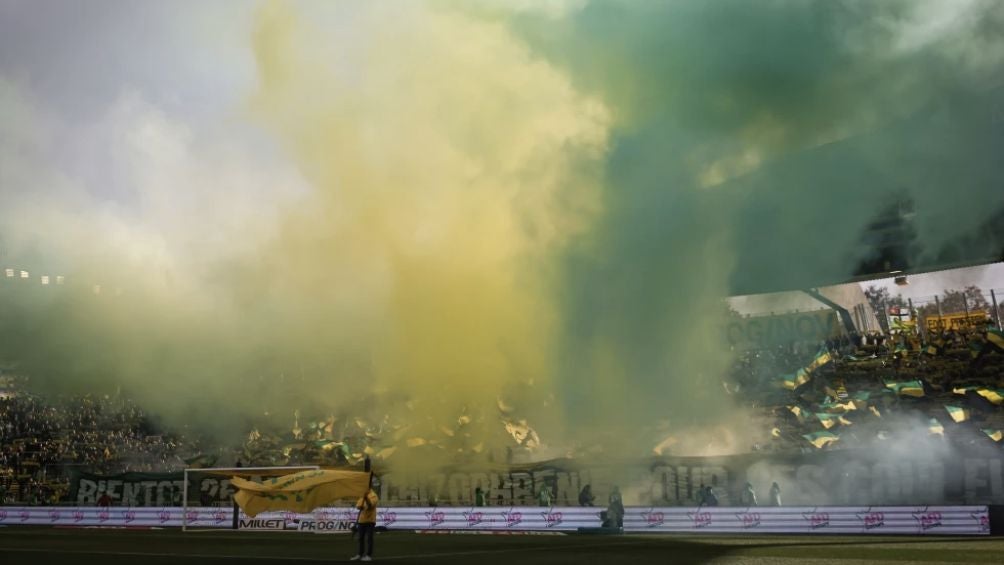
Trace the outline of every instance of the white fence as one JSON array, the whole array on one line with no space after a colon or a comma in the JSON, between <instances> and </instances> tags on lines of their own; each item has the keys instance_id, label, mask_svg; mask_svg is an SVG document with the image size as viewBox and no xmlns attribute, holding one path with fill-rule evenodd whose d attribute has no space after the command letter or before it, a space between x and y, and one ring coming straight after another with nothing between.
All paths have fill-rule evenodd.
<instances>
[{"instance_id":1,"label":"white fence","mask_svg":"<svg viewBox=\"0 0 1004 565\"><path fill-rule=\"evenodd\" d=\"M627 532L671 533L748 533L988 535L990 530L988 506L941 506L899 507L765 507L739 508L631 507L626 509L623 528ZM392 507L379 510L378 525L389 529L414 530L574 531L581 527L599 527L602 508L565 507L485 507L475 508L453 507ZM69 527L181 527L182 509L175 507L108 508L22 507L0 507L0 525L43 525ZM240 524L243 529L277 529L327 532L347 530L355 520L355 511L345 508L325 508L306 514L287 512L263 513L251 519L241 514ZM189 508L185 525L200 528L232 528L232 510L225 508Z\"/></svg>"}]
</instances>

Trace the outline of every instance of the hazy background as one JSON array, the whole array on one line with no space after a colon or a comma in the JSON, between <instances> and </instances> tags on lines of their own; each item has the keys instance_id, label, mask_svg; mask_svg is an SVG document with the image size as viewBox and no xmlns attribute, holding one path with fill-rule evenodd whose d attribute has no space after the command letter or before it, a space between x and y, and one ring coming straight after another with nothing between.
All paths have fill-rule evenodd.
<instances>
[{"instance_id":1,"label":"hazy background","mask_svg":"<svg viewBox=\"0 0 1004 565\"><path fill-rule=\"evenodd\" d=\"M4 0L0 6L0 266L66 279L62 286L34 284L0 306L0 359L52 390L123 386L170 422L195 422L226 435L239 433L250 415L312 409L407 422L405 435L425 437L471 413L470 443L503 444L498 405L537 428L550 456L605 444L608 452L648 453L659 438L644 429L720 430L741 419L719 386L731 360L719 338L724 296L751 288L796 288L846 280L871 252L861 231L886 204L907 197L916 205L916 255L935 254L986 223L1003 205L996 81L1004 65L1004 6L997 2L499 2L154 4Z\"/></svg>"}]
</instances>

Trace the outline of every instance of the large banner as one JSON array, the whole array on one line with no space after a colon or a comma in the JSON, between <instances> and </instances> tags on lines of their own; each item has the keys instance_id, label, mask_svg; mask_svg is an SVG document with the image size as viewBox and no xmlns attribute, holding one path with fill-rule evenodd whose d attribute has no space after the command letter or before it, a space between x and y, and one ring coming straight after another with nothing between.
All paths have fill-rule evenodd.
<instances>
[{"instance_id":1,"label":"large banner","mask_svg":"<svg viewBox=\"0 0 1004 565\"><path fill-rule=\"evenodd\" d=\"M839 336L841 331L836 314L832 309L810 312L738 318L729 318L724 328L726 342L737 349L760 349L780 344L796 342L809 342L818 343Z\"/></svg>"},{"instance_id":2,"label":"large banner","mask_svg":"<svg viewBox=\"0 0 1004 565\"><path fill-rule=\"evenodd\" d=\"M977 330L984 331L991 318L987 312L978 310L974 312L961 312L945 314L941 316L934 315L925 317L924 322L929 332L936 333L951 330L957 331L972 330Z\"/></svg>"},{"instance_id":3,"label":"large banner","mask_svg":"<svg viewBox=\"0 0 1004 565\"><path fill-rule=\"evenodd\" d=\"M85 473L75 473L71 476L69 498L77 505L95 505L104 494L108 495L113 506L146 507L181 506L183 501L184 476L182 472L174 473L127 473L115 475L100 475ZM211 505L231 502L234 491L228 477L220 477L189 475L190 489L188 495L189 505Z\"/></svg>"},{"instance_id":4,"label":"large banner","mask_svg":"<svg viewBox=\"0 0 1004 565\"><path fill-rule=\"evenodd\" d=\"M542 486L549 486L554 505L575 506L581 489L589 484L598 504L604 504L614 485L621 490L626 504L653 506L697 506L700 486L712 486L722 505L735 505L746 482L751 483L764 506L772 484L777 481L784 505L814 506L945 505L1004 504L1004 455L997 450L968 452L945 449L939 453L890 444L886 450L838 450L796 454L755 453L723 457L661 457L644 462L630 461L604 465L589 465L571 461L556 461L515 469L461 470L419 475L396 469L382 475L381 499L419 505L434 501L440 504L472 505L474 490L480 486L493 506L524 506L533 505Z\"/></svg>"},{"instance_id":5,"label":"large banner","mask_svg":"<svg viewBox=\"0 0 1004 565\"><path fill-rule=\"evenodd\" d=\"M946 445L939 453L891 443L886 450L838 450L796 454L755 453L723 457L666 457L592 465L573 460L560 460L525 466L445 470L439 473L413 473L405 469L392 469L380 474L380 498L388 503L409 506L472 506L476 487L483 489L491 506L519 507L533 505L542 486L549 486L555 506L576 506L581 489L589 484L599 506L604 504L614 485L621 490L626 504L642 506L697 506L697 492L702 484L713 487L722 505L735 505L746 482L750 482L764 505L772 484L777 481L784 505L813 506L926 505L967 505L1004 504L1004 455L998 450L964 450ZM111 476L80 474L71 481L70 501L82 506L93 505L107 492L114 506L178 506L182 500L182 475L133 473ZM189 506L229 504L233 491L228 478L190 475Z\"/></svg>"},{"instance_id":6,"label":"large banner","mask_svg":"<svg viewBox=\"0 0 1004 565\"><path fill-rule=\"evenodd\" d=\"M627 507L623 525L625 532L668 533L768 533L986 535L991 532L987 506L925 506L903 507L860 506L856 507ZM595 528L601 525L599 507L390 507L378 511L377 525L394 530L445 531L486 531L509 532L536 531L568 532L583 528ZM70 527L181 527L183 518L182 510L173 507L108 509L104 508L0 507L0 525L44 525ZM347 533L355 520L355 511L347 508L322 508L306 514L287 512L265 512L251 519L242 513L239 519L239 530L294 530L311 533ZM185 525L194 528L232 528L230 509L208 508L191 508L185 517Z\"/></svg>"}]
</instances>

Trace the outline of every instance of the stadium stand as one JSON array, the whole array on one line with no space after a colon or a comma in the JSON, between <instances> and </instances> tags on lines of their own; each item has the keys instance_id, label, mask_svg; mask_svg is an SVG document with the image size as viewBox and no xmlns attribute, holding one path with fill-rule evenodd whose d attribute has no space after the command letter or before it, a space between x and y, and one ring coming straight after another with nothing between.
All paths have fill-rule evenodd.
<instances>
[{"instance_id":1,"label":"stadium stand","mask_svg":"<svg viewBox=\"0 0 1004 565\"><path fill-rule=\"evenodd\" d=\"M763 436L753 441L748 450L793 453L854 448L903 440L903 433L918 433L958 444L995 444L1004 439L1004 342L997 327L989 324L920 335L902 329L841 336L822 343L794 343L739 352L724 389L749 411ZM0 500L9 504L57 504L67 496L69 473L75 470L92 473L161 472L239 461L247 465L347 465L389 448L380 436L393 426L392 421L369 425L360 418L305 415L290 428L275 419L258 422L248 430L246 440L237 445L221 445L193 435L159 428L142 408L122 394L55 397L32 394L29 379L5 373L0 379ZM515 439L514 447L521 448L535 441L532 429L515 421L505 421L505 431ZM413 439L408 439L401 448L422 447ZM465 425L463 414L456 425Z\"/></svg>"}]
</instances>

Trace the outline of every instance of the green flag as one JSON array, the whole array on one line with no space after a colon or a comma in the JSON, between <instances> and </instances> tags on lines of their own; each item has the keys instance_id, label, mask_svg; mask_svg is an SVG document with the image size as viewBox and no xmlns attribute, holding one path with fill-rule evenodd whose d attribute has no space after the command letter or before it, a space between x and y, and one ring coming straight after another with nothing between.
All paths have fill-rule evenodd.
<instances>
[{"instance_id":1,"label":"green flag","mask_svg":"<svg viewBox=\"0 0 1004 565\"><path fill-rule=\"evenodd\" d=\"M981 429L985 434L996 442L1000 442L1004 436L1004 432L999 429Z\"/></svg>"},{"instance_id":2,"label":"green flag","mask_svg":"<svg viewBox=\"0 0 1004 565\"><path fill-rule=\"evenodd\" d=\"M821 449L830 444L839 441L839 436L829 431L821 431L808 434L801 436L804 438L811 444L817 448Z\"/></svg>"},{"instance_id":3,"label":"green flag","mask_svg":"<svg viewBox=\"0 0 1004 565\"><path fill-rule=\"evenodd\" d=\"M829 363L833 359L828 350L821 349L817 354L812 362L805 368L805 372L810 373Z\"/></svg>"},{"instance_id":4,"label":"green flag","mask_svg":"<svg viewBox=\"0 0 1004 565\"><path fill-rule=\"evenodd\" d=\"M939 435L944 436L944 428L938 420L934 418L930 418L928 424L928 428L929 434L934 435Z\"/></svg>"},{"instance_id":5,"label":"green flag","mask_svg":"<svg viewBox=\"0 0 1004 565\"><path fill-rule=\"evenodd\" d=\"M983 350L984 344L976 339L971 339L968 344L970 351L971 358L975 359L975 358L979 357Z\"/></svg>"},{"instance_id":6,"label":"green flag","mask_svg":"<svg viewBox=\"0 0 1004 565\"><path fill-rule=\"evenodd\" d=\"M999 389L979 388L974 391L995 405L1001 405L1004 400L1004 390Z\"/></svg>"},{"instance_id":7,"label":"green flag","mask_svg":"<svg viewBox=\"0 0 1004 565\"><path fill-rule=\"evenodd\" d=\"M921 397L925 396L923 384L920 380L912 380L914 381L894 382L886 382L885 386L900 396Z\"/></svg>"},{"instance_id":8,"label":"green flag","mask_svg":"<svg viewBox=\"0 0 1004 565\"><path fill-rule=\"evenodd\" d=\"M800 423L804 423L807 417L805 412L802 408L796 405L790 405L786 407L797 418Z\"/></svg>"},{"instance_id":9,"label":"green flag","mask_svg":"<svg viewBox=\"0 0 1004 565\"><path fill-rule=\"evenodd\" d=\"M989 344L999 351L1004 351L1004 332L998 329L990 328L987 332L986 339L988 344Z\"/></svg>"},{"instance_id":10,"label":"green flag","mask_svg":"<svg viewBox=\"0 0 1004 565\"><path fill-rule=\"evenodd\" d=\"M969 410L961 407L949 405L945 405L946 410L954 422L959 423L969 420L971 415Z\"/></svg>"},{"instance_id":11,"label":"green flag","mask_svg":"<svg viewBox=\"0 0 1004 565\"><path fill-rule=\"evenodd\" d=\"M803 369L799 369L795 373L781 376L781 382L783 387L789 390L794 390L808 382L810 378L809 374Z\"/></svg>"}]
</instances>

